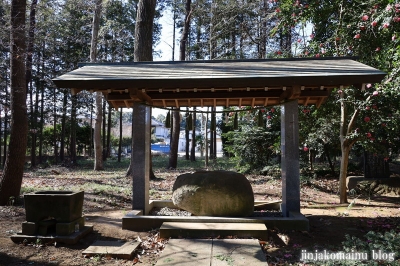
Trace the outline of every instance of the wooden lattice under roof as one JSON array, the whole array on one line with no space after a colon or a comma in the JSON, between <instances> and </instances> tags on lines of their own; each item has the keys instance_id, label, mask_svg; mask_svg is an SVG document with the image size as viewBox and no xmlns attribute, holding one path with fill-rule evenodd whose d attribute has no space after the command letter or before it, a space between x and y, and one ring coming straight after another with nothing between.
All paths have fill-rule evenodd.
<instances>
[{"instance_id":1,"label":"wooden lattice under roof","mask_svg":"<svg viewBox=\"0 0 400 266\"><path fill-rule=\"evenodd\" d=\"M83 90L94 91L101 91L105 96L108 102L115 108L132 107L133 103L139 101L157 107L252 106L264 106L277 105L292 99L298 99L299 104L320 106L326 99L333 88L344 87L355 85L361 88L363 84L380 82L386 74L376 69L356 61L352 58L294 58L290 59L208 61L143 62L129 63L85 63L79 68L53 80L57 87L66 88L71 88L73 94Z\"/></svg>"}]
</instances>

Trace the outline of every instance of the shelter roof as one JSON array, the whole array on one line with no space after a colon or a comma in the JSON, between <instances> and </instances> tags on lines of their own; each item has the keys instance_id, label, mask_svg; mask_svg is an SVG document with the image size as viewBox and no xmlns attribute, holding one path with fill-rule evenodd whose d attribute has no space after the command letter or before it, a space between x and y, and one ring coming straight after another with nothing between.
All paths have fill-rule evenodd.
<instances>
[{"instance_id":1,"label":"shelter roof","mask_svg":"<svg viewBox=\"0 0 400 266\"><path fill-rule=\"evenodd\" d=\"M256 60L227 60L156 62L114 63L82 63L80 68L65 74L53 80L57 87L66 88L71 88L73 94L82 90L95 91L101 91L114 108L132 107L133 102L140 101L156 107L251 106L260 106L277 105L287 100L298 99L300 104L307 105L320 105L329 95L333 88L344 87L355 85L360 87L364 84L380 82L387 73L383 72L347 57L335 57L331 58L300 58Z\"/></svg>"}]
</instances>

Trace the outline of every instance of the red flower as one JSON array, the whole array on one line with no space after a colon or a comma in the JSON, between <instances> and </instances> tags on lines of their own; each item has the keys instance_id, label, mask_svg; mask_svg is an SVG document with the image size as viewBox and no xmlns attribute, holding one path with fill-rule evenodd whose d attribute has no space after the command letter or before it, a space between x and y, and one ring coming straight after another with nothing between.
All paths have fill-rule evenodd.
<instances>
[{"instance_id":1,"label":"red flower","mask_svg":"<svg viewBox=\"0 0 400 266\"><path fill-rule=\"evenodd\" d=\"M368 15L364 15L363 17L362 15L362 20L365 21L366 21L370 18L369 17Z\"/></svg>"},{"instance_id":2,"label":"red flower","mask_svg":"<svg viewBox=\"0 0 400 266\"><path fill-rule=\"evenodd\" d=\"M364 120L365 122L369 122L370 120L370 118L369 117L365 117Z\"/></svg>"},{"instance_id":3,"label":"red flower","mask_svg":"<svg viewBox=\"0 0 400 266\"><path fill-rule=\"evenodd\" d=\"M371 24L372 27L375 27L377 25L377 21L373 21Z\"/></svg>"},{"instance_id":4,"label":"red flower","mask_svg":"<svg viewBox=\"0 0 400 266\"><path fill-rule=\"evenodd\" d=\"M359 34L357 34L353 37L356 39L360 39L361 35Z\"/></svg>"}]
</instances>

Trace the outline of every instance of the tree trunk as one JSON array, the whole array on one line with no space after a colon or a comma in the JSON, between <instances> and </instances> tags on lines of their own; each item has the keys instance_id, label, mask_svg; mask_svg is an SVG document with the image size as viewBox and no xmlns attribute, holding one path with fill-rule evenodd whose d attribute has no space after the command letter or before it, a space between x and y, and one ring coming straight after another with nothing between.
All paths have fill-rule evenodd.
<instances>
[{"instance_id":1,"label":"tree trunk","mask_svg":"<svg viewBox=\"0 0 400 266\"><path fill-rule=\"evenodd\" d=\"M54 154L54 160L56 165L58 161L58 153L57 136L57 111L56 107L57 103L56 90L54 90L53 107L53 136Z\"/></svg>"},{"instance_id":2,"label":"tree trunk","mask_svg":"<svg viewBox=\"0 0 400 266\"><path fill-rule=\"evenodd\" d=\"M335 176L335 168L330 156L329 151L329 150L326 144L324 144L324 152L328 160L329 165L331 170L332 175Z\"/></svg>"},{"instance_id":3,"label":"tree trunk","mask_svg":"<svg viewBox=\"0 0 400 266\"><path fill-rule=\"evenodd\" d=\"M152 53L153 35L153 23L155 12L156 0L140 0L138 4L137 11L137 15L135 27L135 33L134 56L134 62L147 61L152 61L153 59Z\"/></svg>"},{"instance_id":4,"label":"tree trunk","mask_svg":"<svg viewBox=\"0 0 400 266\"><path fill-rule=\"evenodd\" d=\"M93 155L92 149L93 137L93 130L92 132L93 124L93 103L91 99L90 108L90 133L89 150L89 157L92 157Z\"/></svg>"},{"instance_id":5,"label":"tree trunk","mask_svg":"<svg viewBox=\"0 0 400 266\"><path fill-rule=\"evenodd\" d=\"M208 132L207 133L208 129L207 125L208 123L208 115L209 107L207 107L206 121L205 124L205 167L208 167L209 165L209 155Z\"/></svg>"},{"instance_id":6,"label":"tree trunk","mask_svg":"<svg viewBox=\"0 0 400 266\"><path fill-rule=\"evenodd\" d=\"M95 92L95 103L96 111L95 109L96 118L95 116L94 137L93 136L95 152L94 166L94 170L103 170L102 149L103 149L101 141L102 114L102 92ZM95 13L93 18L92 31L91 43L90 54L90 62L96 62L97 55L97 51L98 35L100 24L100 18L102 10L102 0L96 0L95 7Z\"/></svg>"},{"instance_id":7,"label":"tree trunk","mask_svg":"<svg viewBox=\"0 0 400 266\"><path fill-rule=\"evenodd\" d=\"M190 159L192 162L196 161L195 155L196 141L196 112L194 107L194 109L192 123L192 133L191 150L191 154Z\"/></svg>"},{"instance_id":8,"label":"tree trunk","mask_svg":"<svg viewBox=\"0 0 400 266\"><path fill-rule=\"evenodd\" d=\"M347 121L347 111L346 104L344 100L344 93L343 91L339 94L341 101L341 109L340 132L340 136L341 150L342 154L340 168L339 184L340 196L340 203L347 203L347 190L346 186L347 172L348 163L350 150L351 150L351 146L346 138L348 128L351 126L351 122L348 126Z\"/></svg>"},{"instance_id":9,"label":"tree trunk","mask_svg":"<svg viewBox=\"0 0 400 266\"><path fill-rule=\"evenodd\" d=\"M27 87L27 92L29 92L29 106L30 120L28 121L28 125L30 121L30 127L29 131L31 139L31 168L33 168L36 166L35 153L34 148L35 150L35 143L34 145L35 139L35 129L34 114L33 105L34 107L33 98L33 92L32 79L31 81L30 79L29 84ZM29 129L29 124L28 127ZM29 139L29 134L28 137Z\"/></svg>"},{"instance_id":10,"label":"tree trunk","mask_svg":"<svg viewBox=\"0 0 400 266\"><path fill-rule=\"evenodd\" d=\"M3 148L3 158L2 165L5 166L5 163L7 155L7 147L8 147L7 143L8 131L7 133L8 121L8 111L7 104L8 94L8 90L6 86L5 94L5 98L6 106L4 112L5 110L4 121L4 132L3 141L4 139Z\"/></svg>"},{"instance_id":11,"label":"tree trunk","mask_svg":"<svg viewBox=\"0 0 400 266\"><path fill-rule=\"evenodd\" d=\"M76 116L77 96L73 94L72 98L71 117L71 127L70 132L71 130L70 145L71 156L70 160L73 165L75 165L77 164L77 160L76 155L77 157L76 150Z\"/></svg>"},{"instance_id":12,"label":"tree trunk","mask_svg":"<svg viewBox=\"0 0 400 266\"><path fill-rule=\"evenodd\" d=\"M179 60L181 61L185 61L186 55L186 49L189 32L190 27L191 15L191 0L186 0L185 9L186 11L185 16L184 25L181 38L180 41L180 55Z\"/></svg>"},{"instance_id":13,"label":"tree trunk","mask_svg":"<svg viewBox=\"0 0 400 266\"><path fill-rule=\"evenodd\" d=\"M188 108L186 114L186 118L185 135L185 158L186 160L190 160L189 149L190 144L189 141L190 137L189 139L189 130L188 119L189 115Z\"/></svg>"},{"instance_id":14,"label":"tree trunk","mask_svg":"<svg viewBox=\"0 0 400 266\"><path fill-rule=\"evenodd\" d=\"M65 153L65 140L66 122L68 96L66 91L64 91L63 94L63 107L62 111L63 111L62 115L61 126L61 130L60 149L60 161L63 162L64 162L65 158L64 159Z\"/></svg>"},{"instance_id":15,"label":"tree trunk","mask_svg":"<svg viewBox=\"0 0 400 266\"><path fill-rule=\"evenodd\" d=\"M107 145L106 153L106 157L109 158L111 154L111 115L112 109L110 105L108 107L107 128L107 141L106 145Z\"/></svg>"},{"instance_id":16,"label":"tree trunk","mask_svg":"<svg viewBox=\"0 0 400 266\"><path fill-rule=\"evenodd\" d=\"M180 124L180 120L179 109L175 109L172 113L173 121L171 126L172 128L171 138L170 145L170 151L168 168L176 169L177 168L178 150L179 138ZM178 132L178 134L175 133Z\"/></svg>"},{"instance_id":17,"label":"tree trunk","mask_svg":"<svg viewBox=\"0 0 400 266\"><path fill-rule=\"evenodd\" d=\"M210 128L210 159L215 159L214 156L214 134L212 126ZM211 120L213 120L214 112L214 107L211 107Z\"/></svg>"},{"instance_id":18,"label":"tree trunk","mask_svg":"<svg viewBox=\"0 0 400 266\"><path fill-rule=\"evenodd\" d=\"M44 56L42 57L41 68L41 81L40 85L41 93L41 98L40 103L41 101L40 108L40 120L39 139L39 163L42 164L43 162L43 157L42 159L43 153L42 155L43 147L43 138L44 118L44 83L43 85L44 77ZM43 50L45 46L43 43L42 52L44 54Z\"/></svg>"},{"instance_id":19,"label":"tree trunk","mask_svg":"<svg viewBox=\"0 0 400 266\"><path fill-rule=\"evenodd\" d=\"M122 108L120 108L119 126L119 132L120 130L119 139L118 156L118 162L122 161L121 160L122 146Z\"/></svg>"},{"instance_id":20,"label":"tree trunk","mask_svg":"<svg viewBox=\"0 0 400 266\"><path fill-rule=\"evenodd\" d=\"M0 205L7 205L10 200L19 198L23 175L23 168L25 161L25 155L27 144L27 139L28 123L27 116L26 95L25 50L26 52L25 23L26 0L12 0L11 5L11 36L10 41L11 57L10 61L11 77L11 127L10 144L4 170L0 180Z\"/></svg>"},{"instance_id":21,"label":"tree trunk","mask_svg":"<svg viewBox=\"0 0 400 266\"><path fill-rule=\"evenodd\" d=\"M95 115L94 136L94 145L95 157L94 170L102 170L104 169L103 165L102 150L101 131L102 123L102 97L103 97L101 92L96 92L95 95L95 101L96 111Z\"/></svg>"},{"instance_id":22,"label":"tree trunk","mask_svg":"<svg viewBox=\"0 0 400 266\"><path fill-rule=\"evenodd\" d=\"M35 27L36 21L35 16L36 12L37 0L32 0L30 10L30 19L28 35L28 39L26 65L26 77L25 75L26 80L27 92L28 90L28 84L30 84L30 90L29 90L31 105L30 104L31 118L31 166L32 168L36 167L36 123L35 119L36 117L33 111L33 98L32 75L32 71L33 51L34 43Z\"/></svg>"},{"instance_id":23,"label":"tree trunk","mask_svg":"<svg viewBox=\"0 0 400 266\"><path fill-rule=\"evenodd\" d=\"M340 203L348 203L347 196L347 185L346 187L347 172L349 156L351 148L347 145L343 143L341 146L342 155L340 167L339 185L340 195Z\"/></svg>"},{"instance_id":24,"label":"tree trunk","mask_svg":"<svg viewBox=\"0 0 400 266\"><path fill-rule=\"evenodd\" d=\"M105 161L107 157L106 154L106 101L107 100L103 99L103 113L102 122L103 120L102 129L102 144L103 148L102 155L103 161Z\"/></svg>"}]
</instances>

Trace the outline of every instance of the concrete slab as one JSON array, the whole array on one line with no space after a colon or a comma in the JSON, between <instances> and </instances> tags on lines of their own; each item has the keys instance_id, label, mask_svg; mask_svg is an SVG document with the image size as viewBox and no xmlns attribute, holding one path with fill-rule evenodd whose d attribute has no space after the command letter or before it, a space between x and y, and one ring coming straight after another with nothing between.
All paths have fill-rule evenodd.
<instances>
[{"instance_id":1,"label":"concrete slab","mask_svg":"<svg viewBox=\"0 0 400 266\"><path fill-rule=\"evenodd\" d=\"M164 222L178 222L219 223L264 223L269 228L277 228L281 230L286 230L309 231L309 222L307 218L299 212L289 212L289 217L221 217L199 216L161 216L141 215L139 210L134 210L127 213L122 219L122 229L137 231L148 231L156 228L160 228ZM257 205L264 205L268 208L276 209L280 208L280 202L273 202L270 206L267 201L255 201L255 209L258 209ZM149 203L153 207L173 207L172 201L162 201L156 200Z\"/></svg>"},{"instance_id":2,"label":"concrete slab","mask_svg":"<svg viewBox=\"0 0 400 266\"><path fill-rule=\"evenodd\" d=\"M212 245L212 239L170 239L161 255L156 264L156 266L170 265L179 266L210 266L210 262Z\"/></svg>"},{"instance_id":3,"label":"concrete slab","mask_svg":"<svg viewBox=\"0 0 400 266\"><path fill-rule=\"evenodd\" d=\"M81 239L85 236L93 231L93 225L88 225L90 226L85 226L81 228L79 232L75 232L70 235L66 236L50 235L46 236L34 235L29 235L19 234L13 235L9 238L15 243L20 243L26 240L29 242L34 242L38 239L39 239L43 242L41 243L57 242L67 244L75 244Z\"/></svg>"},{"instance_id":4,"label":"concrete slab","mask_svg":"<svg viewBox=\"0 0 400 266\"><path fill-rule=\"evenodd\" d=\"M160 228L160 237L163 238L190 238L213 237L211 238L231 236L257 238L267 239L267 229L265 224L259 223L198 223L176 222L164 222Z\"/></svg>"},{"instance_id":5,"label":"concrete slab","mask_svg":"<svg viewBox=\"0 0 400 266\"><path fill-rule=\"evenodd\" d=\"M102 255L114 258L125 259L132 259L135 250L140 244L140 242L129 242L107 241L96 241L90 246L82 252L82 255L91 256Z\"/></svg>"},{"instance_id":6,"label":"concrete slab","mask_svg":"<svg viewBox=\"0 0 400 266\"><path fill-rule=\"evenodd\" d=\"M261 248L258 240L254 239L214 239L213 241L212 256L210 265L215 266L238 266L242 265L253 266L263 266L267 265L266 258Z\"/></svg>"}]
</instances>

